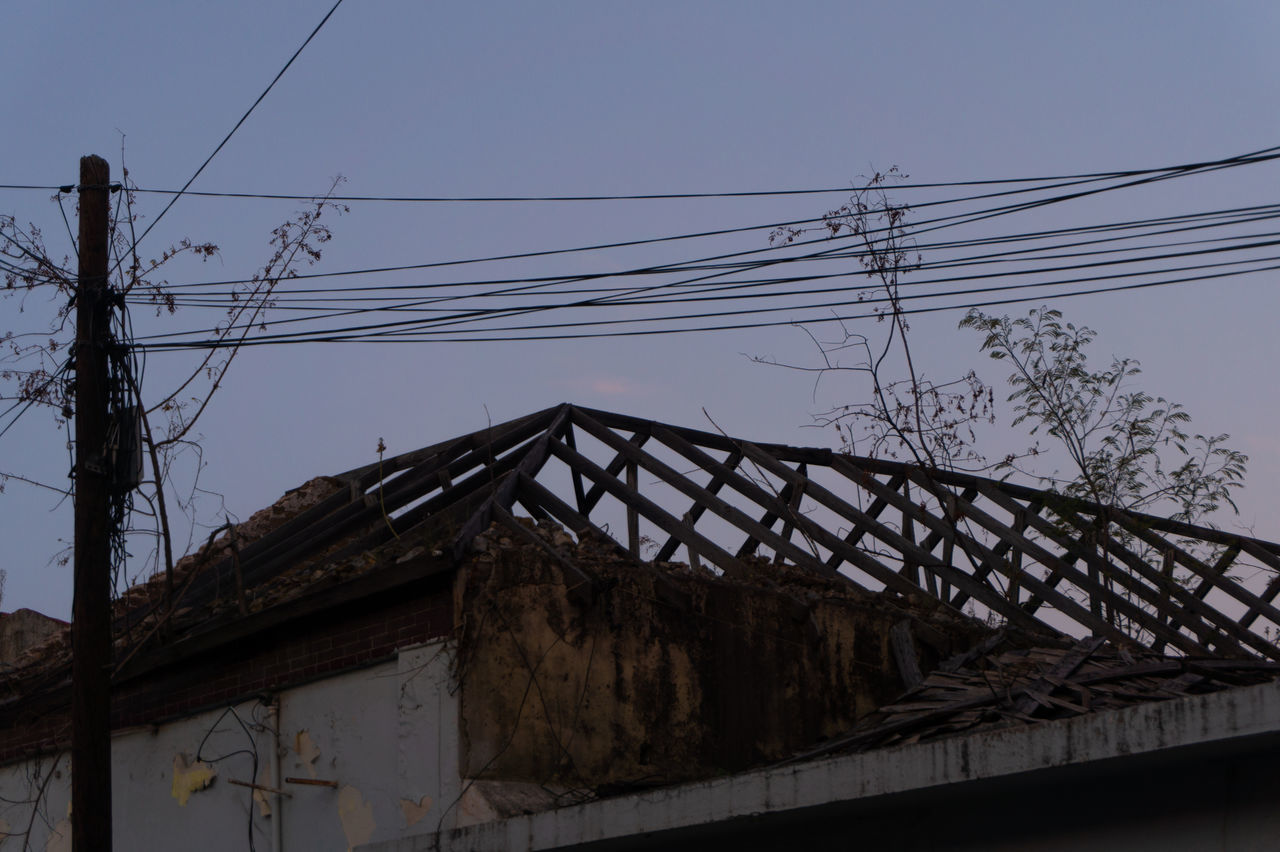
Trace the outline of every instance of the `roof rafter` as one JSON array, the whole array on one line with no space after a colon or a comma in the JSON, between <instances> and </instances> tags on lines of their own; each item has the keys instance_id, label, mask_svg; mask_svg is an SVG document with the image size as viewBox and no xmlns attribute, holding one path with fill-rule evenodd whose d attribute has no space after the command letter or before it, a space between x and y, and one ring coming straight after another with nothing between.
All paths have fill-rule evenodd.
<instances>
[{"instance_id":1,"label":"roof rafter","mask_svg":"<svg viewBox=\"0 0 1280 852\"><path fill-rule=\"evenodd\" d=\"M576 535L612 536L612 547L644 561L668 562L685 549L691 564L708 563L731 577L749 560L781 562L876 591L935 600L936 604L1033 631L1103 636L1116 643L1195 656L1280 659L1273 635L1280 626L1280 544L1063 497L1058 494L967 474L808 448L756 442L563 403L533 414L334 476L345 486L238 552L242 582L251 588L304 559L321 565L375 550L400 537L426 537L457 559L466 558L474 538L496 521L509 527L520 513L555 520ZM170 605L193 606L234 588L231 557L201 568ZM579 584L589 584L591 572L569 566ZM147 615L141 608L123 619L127 623Z\"/></svg>"}]
</instances>

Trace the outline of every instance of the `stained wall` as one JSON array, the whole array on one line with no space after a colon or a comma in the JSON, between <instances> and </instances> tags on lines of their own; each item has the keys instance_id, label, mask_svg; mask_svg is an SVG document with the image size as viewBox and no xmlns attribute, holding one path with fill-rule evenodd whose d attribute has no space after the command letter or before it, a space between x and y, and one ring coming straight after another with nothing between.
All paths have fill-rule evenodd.
<instances>
[{"instance_id":1,"label":"stained wall","mask_svg":"<svg viewBox=\"0 0 1280 852\"><path fill-rule=\"evenodd\" d=\"M443 642L402 649L395 660L289 689L268 700L246 701L161 724L117 731L112 742L114 847L121 850L182 848L194 852L234 849L336 850L454 825L459 788L456 701L450 690L450 652ZM21 849L29 826L31 849L52 851L69 850L70 767L67 752L0 766L0 830L12 836L0 843L0 850ZM287 792L288 797L246 787L245 783ZM284 845L275 846L277 826Z\"/></svg>"}]
</instances>

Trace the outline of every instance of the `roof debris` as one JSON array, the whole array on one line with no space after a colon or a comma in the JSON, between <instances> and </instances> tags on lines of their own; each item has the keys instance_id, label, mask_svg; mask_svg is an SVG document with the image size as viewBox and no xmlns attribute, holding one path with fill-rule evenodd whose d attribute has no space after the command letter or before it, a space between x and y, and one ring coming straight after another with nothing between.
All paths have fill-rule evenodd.
<instances>
[{"instance_id":1,"label":"roof debris","mask_svg":"<svg viewBox=\"0 0 1280 852\"><path fill-rule=\"evenodd\" d=\"M314 479L179 561L171 592L162 576L130 589L115 603L118 669L140 653L198 634L210 635L248 616L384 575L396 583L451 569L494 548L529 548L554 564L569 584L589 593L599 581L591 553L631 562L661 587L689 576L784 591L801 601L839 594L954 623L976 624L991 639L949 666L912 668L912 643L928 637L891 627L889 639L907 694L814 753L879 747L998 724L1022 724L1274 678L1280 658L1280 543L1088 503L1007 482L809 448L763 443L563 404L341 474ZM0 703L66 683L69 647L65 628L0 674Z\"/></svg>"},{"instance_id":2,"label":"roof debris","mask_svg":"<svg viewBox=\"0 0 1280 852\"><path fill-rule=\"evenodd\" d=\"M1280 675L1280 663L1260 660L1172 658L1148 652L1118 648L1092 636L1066 648L1037 647L1009 649L1006 635L998 633L974 649L944 664L925 678L921 685L862 720L850 733L792 758L796 760L923 742L975 731L1037 723L1266 682Z\"/></svg>"}]
</instances>

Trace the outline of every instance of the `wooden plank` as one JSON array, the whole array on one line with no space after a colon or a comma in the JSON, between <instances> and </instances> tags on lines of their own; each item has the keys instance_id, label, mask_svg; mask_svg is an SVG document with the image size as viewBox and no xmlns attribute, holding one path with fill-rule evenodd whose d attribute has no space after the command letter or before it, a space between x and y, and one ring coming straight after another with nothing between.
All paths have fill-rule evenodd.
<instances>
[{"instance_id":1,"label":"wooden plank","mask_svg":"<svg viewBox=\"0 0 1280 852\"><path fill-rule=\"evenodd\" d=\"M741 559L755 554L758 549L760 542L757 538L748 535L735 554ZM758 522L761 527L770 528L777 520L779 516L777 512L771 509L766 509ZM787 483L779 494L779 499L784 503L789 500L793 487Z\"/></svg>"},{"instance_id":2,"label":"wooden plank","mask_svg":"<svg viewBox=\"0 0 1280 852\"><path fill-rule=\"evenodd\" d=\"M943 536L944 544L948 539L961 542L963 549L978 557L979 561L995 560L988 548L962 532L956 524L923 511L916 505L897 494L881 492L888 499L913 515L915 519ZM1083 607L1044 584L1035 577L1026 576L1023 584L1040 594L1066 613L1093 631L1122 642L1133 642L1113 626L1092 617ZM1019 607L1013 605L989 585L978 583L957 569L951 568L953 574L965 578L965 585L951 581L955 585L983 604L1002 614L1009 610L1019 612L1018 622L1029 621L1042 629L1047 628L1058 632ZM849 459L837 459L833 466L855 482L861 481L861 472ZM917 483L928 489L932 485L927 481ZM953 500L962 499L952 492L948 492ZM974 586L981 591L978 595L969 590ZM972 508L972 504L962 500L962 506ZM946 563L950 568L950 559Z\"/></svg>"},{"instance_id":3,"label":"wooden plank","mask_svg":"<svg viewBox=\"0 0 1280 852\"><path fill-rule=\"evenodd\" d=\"M1204 575L1194 591L1195 596L1203 600L1216 585L1218 580L1223 577L1241 552L1241 547L1238 543L1226 548L1213 565ZM1176 562L1176 555L1171 551L1167 551L1171 562Z\"/></svg>"},{"instance_id":4,"label":"wooden plank","mask_svg":"<svg viewBox=\"0 0 1280 852\"><path fill-rule=\"evenodd\" d=\"M568 529L581 540L584 535L592 535L603 541L610 542L616 549L616 555L623 559L631 556L623 546L596 525L586 516L576 511L533 477L516 475L518 479L517 492L522 502L535 502Z\"/></svg>"},{"instance_id":5,"label":"wooden plank","mask_svg":"<svg viewBox=\"0 0 1280 852\"><path fill-rule=\"evenodd\" d=\"M924 678L919 666L918 655L911 632L911 623L909 619L902 619L894 624L889 631L890 644L897 669L906 689L913 689L921 684Z\"/></svg>"},{"instance_id":6,"label":"wooden plank","mask_svg":"<svg viewBox=\"0 0 1280 852\"><path fill-rule=\"evenodd\" d=\"M620 559L632 561L655 580L655 592L660 603L668 605L680 612L690 612L692 604L689 594L674 583L672 579L649 563L636 561L618 542L534 479L518 473L519 481L517 493L522 502L536 502L575 534L581 542L587 535L612 545L614 554Z\"/></svg>"},{"instance_id":7,"label":"wooden plank","mask_svg":"<svg viewBox=\"0 0 1280 852\"><path fill-rule=\"evenodd\" d=\"M595 484L587 491L583 504L578 508L581 513L589 516L606 492L605 488L599 484ZM606 465L605 469L609 476L615 478L623 471L626 462L625 455L618 454ZM648 441L650 436L646 433L633 433L629 441L637 447L641 447ZM577 452L575 446L573 451Z\"/></svg>"},{"instance_id":8,"label":"wooden plank","mask_svg":"<svg viewBox=\"0 0 1280 852\"><path fill-rule=\"evenodd\" d=\"M1158 547L1163 546L1171 549L1177 562L1201 577L1213 576L1213 569L1175 544L1157 535L1130 513L1118 513L1115 519L1121 526L1149 544ZM1280 611L1266 597L1257 595L1224 574L1215 578L1214 586L1247 606L1248 610L1238 623L1247 630L1258 615L1264 615L1280 626ZM1247 553L1263 561L1268 552L1258 542L1239 536L1235 541ZM1280 590L1280 584L1273 583Z\"/></svg>"},{"instance_id":9,"label":"wooden plank","mask_svg":"<svg viewBox=\"0 0 1280 852\"><path fill-rule=\"evenodd\" d=\"M1180 537L1197 539L1228 545L1243 538L1239 535L1209 527L1190 524L1140 512L1128 512L1131 518L1149 529ZM988 485L1015 499L1026 501L1044 497L1044 490L1009 482L994 480L958 471L934 470L931 475L936 482L955 487ZM867 471L885 474L891 474L911 470L913 466L898 462L856 457L851 457L859 467ZM1097 515L1110 511L1107 507L1085 500L1072 499L1073 508L1078 512ZM1280 543L1256 539L1248 539L1268 551L1276 558L1280 558Z\"/></svg>"},{"instance_id":10,"label":"wooden plank","mask_svg":"<svg viewBox=\"0 0 1280 852\"><path fill-rule=\"evenodd\" d=\"M628 457L628 464L642 467L720 517L767 544L778 552L785 554L797 564L825 573L821 563L815 555L808 553L778 534L760 525L744 512L701 487L685 476L643 450L632 447L612 432L580 411L575 417L575 423L581 428ZM693 525L686 523L687 528L691 530ZM739 565L735 557L734 566Z\"/></svg>"},{"instance_id":11,"label":"wooden plank","mask_svg":"<svg viewBox=\"0 0 1280 852\"><path fill-rule=\"evenodd\" d=\"M1010 604L988 587L975 582L972 578L951 565L939 562L936 557L904 539L898 532L875 520L816 482L809 481L809 497L849 520L866 527L874 537L903 553L908 553L944 580L967 591L987 606L1012 621L1034 629L1046 629L1044 625ZM869 561L876 566L875 578L891 588L900 589L905 587L907 594L916 593L919 588L891 569L835 539L839 546L854 553L860 561ZM749 443L744 443L743 448L747 456L779 477L791 482L798 474ZM883 486L876 481L874 487L878 487L888 500L901 508L907 504L918 519L931 526L941 523L898 494L883 492ZM856 482L859 472L846 459L833 459L833 466L847 465L854 475L847 477ZM977 548L976 553L985 550L976 542L966 543ZM820 539L825 547L830 545ZM831 537L823 530L824 537Z\"/></svg>"},{"instance_id":12,"label":"wooden plank","mask_svg":"<svg viewBox=\"0 0 1280 852\"><path fill-rule=\"evenodd\" d=\"M586 507L586 496L581 476L578 472L572 471L571 477L575 500L576 505L579 512L586 512L590 511ZM572 449L577 450L574 430L570 428L566 430L564 438L567 445Z\"/></svg>"},{"instance_id":13,"label":"wooden plank","mask_svg":"<svg viewBox=\"0 0 1280 852\"><path fill-rule=\"evenodd\" d=\"M955 502L955 512L960 516L972 519L989 532L1019 548L1048 568L1058 571L1080 585L1087 583L1087 579L1053 554L996 520L963 497L952 493L952 498ZM1123 644L1137 644L1134 639L1067 596L1032 575L1024 573L1022 579L1023 585L1089 630ZM1028 516L1028 522L1034 526L1046 523L1037 516ZM997 566L997 570L1006 567L1002 564Z\"/></svg>"},{"instance_id":14,"label":"wooden plank","mask_svg":"<svg viewBox=\"0 0 1280 852\"><path fill-rule=\"evenodd\" d=\"M449 489L438 493L401 515L397 520L405 535L432 527L455 525L461 528L474 519L476 512L483 511L486 503L509 474L523 466L525 470L536 471L547 459L545 448L554 430L549 428L531 442L510 452L455 484ZM371 532L350 542L329 558L338 560L367 551L385 542L391 536L385 527L374 524ZM491 518L471 522L470 536L485 530ZM509 509L514 493L510 484L501 497ZM551 426L567 424L567 414ZM465 552L465 541L459 548Z\"/></svg>"},{"instance_id":15,"label":"wooden plank","mask_svg":"<svg viewBox=\"0 0 1280 852\"><path fill-rule=\"evenodd\" d=\"M515 443L522 441L544 428L565 405L561 403L495 426L488 426L463 436L454 438L350 470L336 477L358 481L362 490L367 488L380 478L403 469L417 466L435 456L454 457L480 446L487 445L513 434L524 434Z\"/></svg>"},{"instance_id":16,"label":"wooden plank","mask_svg":"<svg viewBox=\"0 0 1280 852\"><path fill-rule=\"evenodd\" d=\"M798 483L790 487L790 492L783 501L787 509L787 513L784 517L783 529L781 535L783 539L790 541L795 527L794 518L799 515L799 510L803 496L805 486L805 482L808 478L808 465L802 462L796 470L801 479ZM781 564L782 558L782 553L775 550L774 564Z\"/></svg>"},{"instance_id":17,"label":"wooden plank","mask_svg":"<svg viewBox=\"0 0 1280 852\"><path fill-rule=\"evenodd\" d=\"M1101 576L1108 575L1137 594L1157 598L1150 589L1089 551L1077 542L1064 537L1054 525L1039 516L1028 516L1028 523L1035 531L1098 569L1099 579L1083 574L1060 560L1042 546L1005 526L972 504L964 504L959 510L999 537L1011 537L1015 547L1020 547L1026 555L1049 567L1058 567L1064 577L1093 597L1101 599L1156 636L1162 636L1186 653L1209 656L1209 651L1203 645L1168 627L1164 622L1103 586ZM1073 615L1079 623L1102 635L1117 631L1129 644L1136 641L1090 611L1087 622ZM984 486L979 489L987 497L1007 511L1017 507L1012 500L992 487ZM1023 582L1029 588L1034 588L1033 578L1026 574ZM1072 601L1074 611L1079 612L1081 608ZM1099 630L1099 622L1108 629ZM1054 605L1062 608L1055 600Z\"/></svg>"},{"instance_id":18,"label":"wooden plank","mask_svg":"<svg viewBox=\"0 0 1280 852\"><path fill-rule=\"evenodd\" d=\"M735 558L695 531L692 527L673 516L647 498L632 491L589 459L559 442L552 442L551 452L571 467L576 467L589 479L604 487L605 491L627 505L633 505L639 513L655 524L669 535L677 536L686 547L697 550L699 554L730 575L742 572L742 566Z\"/></svg>"},{"instance_id":19,"label":"wooden plank","mask_svg":"<svg viewBox=\"0 0 1280 852\"><path fill-rule=\"evenodd\" d=\"M1019 584L1022 567L1022 551L1012 545L1012 541L1000 540L992 549L992 554L998 559L1003 559L1006 553L1010 554L1009 565L1009 581L1006 587L1006 597L1014 603L1018 602ZM1026 516L1028 512L1038 514L1043 507L1042 503L1034 502L1021 508L1016 512L1012 529L1020 534L1025 531L1027 523ZM953 602L954 607L961 608L969 600L967 595L960 593ZM980 580L985 581L989 570L984 564L975 575ZM973 497L963 495L966 500L972 501Z\"/></svg>"},{"instance_id":20,"label":"wooden plank","mask_svg":"<svg viewBox=\"0 0 1280 852\"><path fill-rule=\"evenodd\" d=\"M920 586L920 572L918 563L904 555L901 573L914 583ZM916 539L913 519L909 513L903 512L901 523L903 537L914 544ZM910 500L909 485L904 484L903 493L904 497ZM955 608L960 609L963 603L958 606L954 603Z\"/></svg>"},{"instance_id":21,"label":"wooden plank","mask_svg":"<svg viewBox=\"0 0 1280 852\"><path fill-rule=\"evenodd\" d=\"M1252 604L1241 623L1248 627L1259 615L1265 615L1279 627L1280 622L1277 618L1278 612L1272 603L1280 590L1280 559L1272 552L1258 543L1241 539L1241 547L1249 555L1262 562L1271 570L1277 572L1260 597L1259 602ZM1226 586L1225 582L1220 581L1219 585Z\"/></svg>"},{"instance_id":22,"label":"wooden plank","mask_svg":"<svg viewBox=\"0 0 1280 852\"><path fill-rule=\"evenodd\" d=\"M667 541L654 557L655 562L669 561L679 546L678 540L668 537ZM707 508L701 504L695 504L690 510L686 518L691 525L695 524ZM725 480L719 476L713 475L706 488L712 494L718 494L725 484ZM742 458L741 452L735 451L729 453L723 463L727 468L734 469ZM738 559L745 555L739 550Z\"/></svg>"},{"instance_id":23,"label":"wooden plank","mask_svg":"<svg viewBox=\"0 0 1280 852\"><path fill-rule=\"evenodd\" d=\"M493 455L517 445L553 422L557 409L553 408L517 422L515 427L499 431L494 445L465 452L454 459L446 455L428 457L406 475L396 479L394 486L390 483L386 495L368 494L369 499L353 501L345 495L335 495L255 542L246 545L241 555L245 584L251 587L281 569L364 526L377 524L385 510L393 511L435 489L441 470L457 475L473 468L482 470L493 461ZM203 600L211 586L230 576L231 564L228 558L215 566L208 576L197 579L186 597L187 601ZM421 519L421 507L397 520L404 526L412 526ZM381 530L359 541L367 549L386 539ZM320 514L319 510L335 503L339 504L338 510ZM454 449L465 446L467 441L449 442ZM475 484L475 476L464 481L468 490Z\"/></svg>"},{"instance_id":24,"label":"wooden plank","mask_svg":"<svg viewBox=\"0 0 1280 852\"><path fill-rule=\"evenodd\" d=\"M701 450L670 430L660 428L654 431L657 439L692 461L727 478L735 490L774 512L776 518L785 512L785 504L753 482L725 468ZM802 515L797 520L811 538L820 544L888 586L904 594L913 594L917 589L898 574L858 549L852 547L833 534ZM799 478L797 473L774 459L768 459L769 465L779 465L785 473L783 477L789 484ZM753 445L745 444L743 449L751 448L752 457L758 464L763 457ZM853 582L823 565L821 570L848 582Z\"/></svg>"},{"instance_id":25,"label":"wooden plank","mask_svg":"<svg viewBox=\"0 0 1280 852\"><path fill-rule=\"evenodd\" d=\"M955 526L949 523L931 524L923 519L939 520L916 504L905 491L909 480L905 476L901 484L904 490L904 494L898 494L894 481L883 483L858 468L851 457L842 457L832 466L835 470L876 497L876 501L886 501L886 505L891 504L903 511L904 516L912 518L932 530L918 548L929 554L941 542L944 546L941 558L931 556L927 562L919 563L924 569L925 587L931 596L950 600L950 584L945 582L940 590L935 574L928 567L939 564L950 566L953 564ZM978 493L973 489L966 489L965 493L970 499Z\"/></svg>"},{"instance_id":26,"label":"wooden plank","mask_svg":"<svg viewBox=\"0 0 1280 852\"><path fill-rule=\"evenodd\" d=\"M626 517L628 548L637 559L641 559L640 546L639 519L638 513L633 504L628 501L625 512ZM625 466L626 476L626 485L632 492L639 493L637 467L635 461L629 459Z\"/></svg>"},{"instance_id":27,"label":"wooden plank","mask_svg":"<svg viewBox=\"0 0 1280 852\"><path fill-rule=\"evenodd\" d=\"M1051 695L1056 687L1054 680L1064 680L1068 678L1104 644L1105 638L1098 636L1079 640L1047 674L1039 678L1026 688L1027 694L1014 704L1016 711L1025 715L1031 715L1038 704L1042 704L1038 697L1030 693L1036 692Z\"/></svg>"},{"instance_id":28,"label":"wooden plank","mask_svg":"<svg viewBox=\"0 0 1280 852\"><path fill-rule=\"evenodd\" d=\"M876 519L890 504L882 498L876 497L866 511L867 516ZM844 537L844 541L851 546L856 546L868 530L856 526ZM890 490L894 491L903 486L906 479L904 474L895 474L884 486ZM827 567L833 571L837 569L842 561L837 555L833 554L827 563ZM927 551L931 551L933 546L926 544L922 548Z\"/></svg>"},{"instance_id":29,"label":"wooden plank","mask_svg":"<svg viewBox=\"0 0 1280 852\"><path fill-rule=\"evenodd\" d=\"M1109 547L1135 574L1146 580L1154 587L1158 611L1167 612L1170 623L1192 630L1203 644L1213 644L1218 651L1248 656L1248 652L1238 643L1250 645L1266 656L1274 658L1280 654L1280 650L1266 640L1242 627L1234 620L1216 609L1153 566L1119 542L1113 540ZM1060 507L1053 510L1075 527L1082 529L1090 524L1068 508ZM1195 621L1178 616L1193 613L1202 620ZM1171 566L1174 562L1172 551L1166 551L1169 556L1168 562Z\"/></svg>"},{"instance_id":30,"label":"wooden plank","mask_svg":"<svg viewBox=\"0 0 1280 852\"><path fill-rule=\"evenodd\" d=\"M545 465L549 455L549 446L556 442L554 436L562 433L568 424L568 410L562 410L549 427L523 454L510 473L498 483L489 496L471 518L466 521L454 540L453 551L456 559L462 559L470 547L472 540L487 529L493 521L495 507L509 512L514 503L519 473L531 478Z\"/></svg>"},{"instance_id":31,"label":"wooden plank","mask_svg":"<svg viewBox=\"0 0 1280 852\"><path fill-rule=\"evenodd\" d=\"M484 499L480 506L466 521L454 539L452 551L455 560L461 561L465 558L470 549L474 539L489 529L493 522L495 505L507 508L513 503L517 479L512 473L508 473L500 481L498 485L488 497Z\"/></svg>"},{"instance_id":32,"label":"wooden plank","mask_svg":"<svg viewBox=\"0 0 1280 852\"><path fill-rule=\"evenodd\" d=\"M885 585L905 595L918 593L918 588L894 571L802 515L797 521L814 541L831 551ZM777 497L766 492L753 482L725 469L703 451L669 430L658 428L655 432L655 437L693 462L728 477L735 490L752 500L779 513L785 510ZM744 442L743 451L753 460L765 466L782 469L781 478L793 482L798 474L777 460L767 457L754 445ZM820 489L823 503L830 499L850 510L857 512L821 487L813 483L810 487ZM1025 625L1034 629L1043 629L1043 625L1029 618ZM831 574L847 582L854 582L840 573ZM934 560L930 554L919 553L920 557Z\"/></svg>"},{"instance_id":33,"label":"wooden plank","mask_svg":"<svg viewBox=\"0 0 1280 852\"><path fill-rule=\"evenodd\" d=\"M608 428L616 430L620 429L651 434L659 428L663 429L682 438L687 442L702 448L730 452L735 450L741 442L737 439L720 433L694 429L581 406L574 406L575 410L584 413ZM830 449L801 447L762 443L758 445L765 448L780 460L793 463L808 463L826 467L830 465L833 454Z\"/></svg>"}]
</instances>

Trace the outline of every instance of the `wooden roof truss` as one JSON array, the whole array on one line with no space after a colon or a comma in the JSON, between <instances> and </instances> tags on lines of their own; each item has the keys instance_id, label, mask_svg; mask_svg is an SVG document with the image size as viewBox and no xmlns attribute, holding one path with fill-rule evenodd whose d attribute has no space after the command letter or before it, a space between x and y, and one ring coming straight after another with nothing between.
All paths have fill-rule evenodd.
<instances>
[{"instance_id":1,"label":"wooden roof truss","mask_svg":"<svg viewBox=\"0 0 1280 852\"><path fill-rule=\"evenodd\" d=\"M339 475L350 487L316 505L207 573L186 592L192 600L219 588L264 582L298 560L345 540L328 558L339 559L414 533L447 537L455 558L465 558L475 537L497 521L518 534L525 529L514 518L552 519L579 537L594 536L645 563L675 560L733 577L749 558L789 564L873 591L929 597L971 615L1025 629L1104 638L1177 656L1280 659L1274 633L1280 625L1280 544L1065 499L1053 493L970 475L840 454L829 450L762 443L564 404ZM585 584L593 581L588 569L565 563Z\"/></svg>"}]
</instances>

